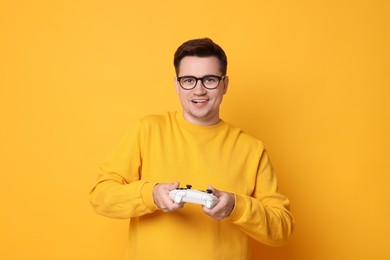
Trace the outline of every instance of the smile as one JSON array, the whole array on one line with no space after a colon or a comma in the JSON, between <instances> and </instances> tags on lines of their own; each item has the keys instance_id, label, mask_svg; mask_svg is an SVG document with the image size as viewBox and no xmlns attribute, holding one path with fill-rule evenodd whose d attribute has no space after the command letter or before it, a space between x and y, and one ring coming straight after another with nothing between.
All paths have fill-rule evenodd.
<instances>
[{"instance_id":1,"label":"smile","mask_svg":"<svg viewBox=\"0 0 390 260\"><path fill-rule=\"evenodd\" d=\"M195 99L190 101L192 101L192 102L197 104L198 103L204 103L208 101L208 99Z\"/></svg>"}]
</instances>

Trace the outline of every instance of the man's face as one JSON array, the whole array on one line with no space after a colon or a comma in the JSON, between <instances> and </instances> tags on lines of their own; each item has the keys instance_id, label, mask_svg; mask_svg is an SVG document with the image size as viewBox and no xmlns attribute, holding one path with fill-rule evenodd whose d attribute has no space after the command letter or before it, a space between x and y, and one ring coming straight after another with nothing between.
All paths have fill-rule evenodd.
<instances>
[{"instance_id":1,"label":"man's face","mask_svg":"<svg viewBox=\"0 0 390 260\"><path fill-rule=\"evenodd\" d=\"M194 88L190 90L183 89L175 79L176 90L178 94L182 106L185 119L192 123L200 125L214 125L220 121L219 112L220 105L223 99L223 95L227 92L228 82L228 77L225 77L220 81L219 86L215 89L210 90L205 88L199 80ZM179 68L179 73L178 77L187 76L193 76L197 78L201 78L206 75L223 76L220 70L220 64L218 58L214 57L206 57L186 56L181 60Z\"/></svg>"}]
</instances>

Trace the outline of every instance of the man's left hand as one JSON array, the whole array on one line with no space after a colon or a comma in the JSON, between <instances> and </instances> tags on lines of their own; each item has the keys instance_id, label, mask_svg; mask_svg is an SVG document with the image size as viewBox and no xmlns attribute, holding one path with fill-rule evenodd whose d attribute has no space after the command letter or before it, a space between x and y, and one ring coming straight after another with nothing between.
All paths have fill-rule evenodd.
<instances>
[{"instance_id":1,"label":"man's left hand","mask_svg":"<svg viewBox=\"0 0 390 260\"><path fill-rule=\"evenodd\" d=\"M233 210L235 205L235 197L233 193L221 191L216 189L209 185L208 189L211 189L214 196L216 196L219 200L218 202L213 208L209 209L207 207L203 207L203 211L208 215L215 219L215 220L220 221L229 216Z\"/></svg>"}]
</instances>

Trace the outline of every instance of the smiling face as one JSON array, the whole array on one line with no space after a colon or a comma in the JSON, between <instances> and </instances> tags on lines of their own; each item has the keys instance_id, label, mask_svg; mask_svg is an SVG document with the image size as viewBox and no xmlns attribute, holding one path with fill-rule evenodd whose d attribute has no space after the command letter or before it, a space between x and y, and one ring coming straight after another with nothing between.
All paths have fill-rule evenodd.
<instances>
[{"instance_id":1,"label":"smiling face","mask_svg":"<svg viewBox=\"0 0 390 260\"><path fill-rule=\"evenodd\" d=\"M225 76L220 82L218 88L211 90L204 88L200 80L199 80L194 88L190 90L186 90L181 87L175 78L176 91L177 91L183 110L183 115L186 120L197 125L212 125L217 124L220 120L219 113L220 105L227 90L229 78ZM206 75L224 76L221 72L219 60L215 56L208 57L186 56L180 62L178 77L187 76L193 76L197 78L201 78Z\"/></svg>"}]
</instances>

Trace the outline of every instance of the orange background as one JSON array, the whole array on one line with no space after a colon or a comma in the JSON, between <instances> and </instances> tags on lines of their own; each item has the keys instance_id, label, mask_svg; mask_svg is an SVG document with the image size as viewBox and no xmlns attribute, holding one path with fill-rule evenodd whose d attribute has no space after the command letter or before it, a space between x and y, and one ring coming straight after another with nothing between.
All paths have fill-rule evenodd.
<instances>
[{"instance_id":1,"label":"orange background","mask_svg":"<svg viewBox=\"0 0 390 260\"><path fill-rule=\"evenodd\" d=\"M390 158L390 80L389 1L303 1L205 1L89 1L1 0L0 5L0 201L0 259L122 259L127 237L127 220L113 220L96 215L88 203L88 193L97 175L100 162L136 120L144 115L180 109L173 83L174 73L172 62L174 50L185 40L207 36L212 38L226 50L229 60L230 87L222 107L222 117L262 140L267 146L277 173L281 190L292 200L292 209L297 221L295 233L286 247L270 248L253 243L256 259L323 260L374 259L389 259L390 210L389 206Z\"/></svg>"}]
</instances>

